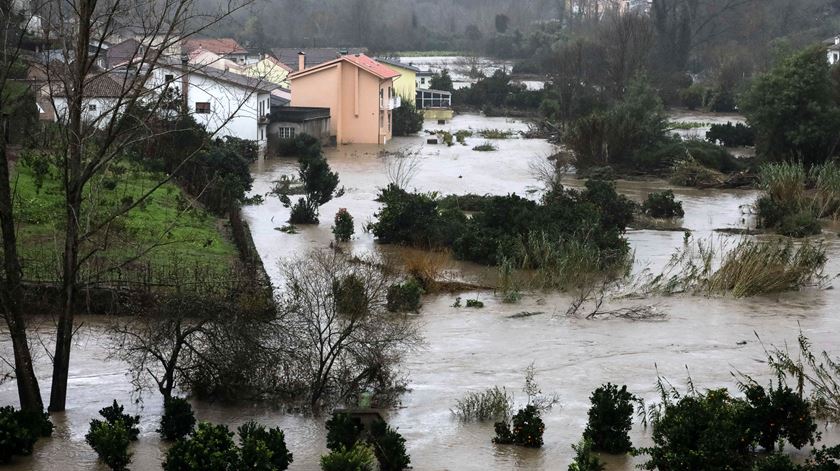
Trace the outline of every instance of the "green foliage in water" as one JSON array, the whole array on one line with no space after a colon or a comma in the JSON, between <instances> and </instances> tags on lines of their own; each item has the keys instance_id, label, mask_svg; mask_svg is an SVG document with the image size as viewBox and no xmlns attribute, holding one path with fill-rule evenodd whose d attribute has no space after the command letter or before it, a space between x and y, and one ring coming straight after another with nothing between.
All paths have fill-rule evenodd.
<instances>
[{"instance_id":1,"label":"green foliage in water","mask_svg":"<svg viewBox=\"0 0 840 471\"><path fill-rule=\"evenodd\" d=\"M20 456L27 456L31 454L34 446L39 437L46 437L52 434L53 426L45 412L41 411L32 411L16 410L11 406L5 406L0 409L0 464L9 463L15 455Z\"/></svg>"},{"instance_id":2,"label":"green foliage in water","mask_svg":"<svg viewBox=\"0 0 840 471\"><path fill-rule=\"evenodd\" d=\"M307 134L299 134L284 145L288 152L297 152L299 165L298 174L299 179L302 184L302 192L304 196L300 198L293 204L290 198L291 190L287 188L281 188L277 195L285 207L292 209L289 220L289 224L318 224L319 208L336 197L340 196L344 192L338 188L339 178L337 173L332 171L322 151L320 141Z\"/></svg>"},{"instance_id":3,"label":"green foliage in water","mask_svg":"<svg viewBox=\"0 0 840 471\"><path fill-rule=\"evenodd\" d=\"M543 422L536 407L532 405L528 405L524 408L519 410L512 418L510 424L503 422L497 422L494 426L496 435L492 442L499 444L509 444L531 448L540 448L543 444L543 435L545 427Z\"/></svg>"},{"instance_id":4,"label":"green foliage in water","mask_svg":"<svg viewBox=\"0 0 840 471\"><path fill-rule=\"evenodd\" d=\"M376 216L378 220L371 225L372 232L381 242L403 244L425 248L451 248L456 258L488 265L496 265L506 258L517 267L530 268L565 265L556 263L556 257L572 256L581 252L566 250L572 245L583 247L588 254L595 253L590 269L603 269L618 260L623 260L628 251L627 241L621 236L632 219L634 204L616 192L614 184L600 181L588 181L583 191L559 189L546 195L541 203L515 195L478 197L473 207L480 210L468 219L452 200L441 200L435 193L412 193L390 186L380 193L379 200L385 204Z\"/></svg>"},{"instance_id":5,"label":"green foliage in water","mask_svg":"<svg viewBox=\"0 0 840 471\"><path fill-rule=\"evenodd\" d=\"M749 428L758 432L756 442L766 450L772 451L780 440L785 440L799 450L808 444L813 445L817 436L817 425L812 413L810 404L790 388L784 385L772 386L767 390L754 382L743 386L744 393L751 407L747 419Z\"/></svg>"},{"instance_id":6,"label":"green foliage in water","mask_svg":"<svg viewBox=\"0 0 840 471\"><path fill-rule=\"evenodd\" d=\"M672 218L683 218L684 212L682 202L675 200L675 196L672 190L667 190L660 192L654 192L649 194L642 206L642 211L650 217L663 219Z\"/></svg>"},{"instance_id":7,"label":"green foliage in water","mask_svg":"<svg viewBox=\"0 0 840 471\"><path fill-rule=\"evenodd\" d=\"M164 440L173 441L184 437L190 434L194 429L196 421L192 407L188 401L184 398L178 397L171 397L164 400L164 412L161 418L159 433Z\"/></svg>"},{"instance_id":8,"label":"green foliage in water","mask_svg":"<svg viewBox=\"0 0 840 471\"><path fill-rule=\"evenodd\" d=\"M202 421L189 437L180 439L167 451L163 467L164 471L192 471L215 470L227 470L238 469L240 463L238 450L233 439L233 433L224 425L215 425Z\"/></svg>"},{"instance_id":9,"label":"green foliage in water","mask_svg":"<svg viewBox=\"0 0 840 471\"><path fill-rule=\"evenodd\" d=\"M709 142L714 143L720 142L726 147L742 147L753 146L755 143L755 133L753 129L747 125L740 123L732 124L730 121L725 124L714 124L706 134L706 138Z\"/></svg>"},{"instance_id":10,"label":"green foliage in water","mask_svg":"<svg viewBox=\"0 0 840 471\"><path fill-rule=\"evenodd\" d=\"M383 420L377 420L372 423L370 427L370 442L374 449L376 457L379 463L381 471L401 471L405 469L409 466L411 461L405 446L405 439L396 430L392 428Z\"/></svg>"},{"instance_id":11,"label":"green foliage in water","mask_svg":"<svg viewBox=\"0 0 840 471\"><path fill-rule=\"evenodd\" d=\"M333 451L329 454L321 457L321 467L322 471L375 471L377 463L375 452L371 446L362 442L360 442L349 448L342 448Z\"/></svg>"},{"instance_id":12,"label":"green foliage in water","mask_svg":"<svg viewBox=\"0 0 840 471\"><path fill-rule=\"evenodd\" d=\"M92 447L99 457L100 460L113 470L125 470L131 461L131 453L127 452L131 440L136 440L136 437L132 438L131 426L123 422L122 418L117 418L113 420L101 421L95 419L91 421L89 430L85 437L85 441Z\"/></svg>"},{"instance_id":13,"label":"green foliage in water","mask_svg":"<svg viewBox=\"0 0 840 471\"><path fill-rule=\"evenodd\" d=\"M481 152L489 152L499 150L496 146L491 143L487 142L484 143L479 145L474 146L472 150L474 151Z\"/></svg>"},{"instance_id":14,"label":"green foliage in water","mask_svg":"<svg viewBox=\"0 0 840 471\"><path fill-rule=\"evenodd\" d=\"M603 471L605 466L593 451L593 445L591 440L584 439L576 445L572 445L572 447L575 452L575 456L572 462L568 467L568 471Z\"/></svg>"},{"instance_id":15,"label":"green foliage in water","mask_svg":"<svg viewBox=\"0 0 840 471\"><path fill-rule=\"evenodd\" d=\"M108 423L115 423L119 421L125 426L129 433L129 438L133 441L137 441L139 434L139 430L138 426L140 421L140 416L138 415L133 416L124 413L124 407L118 404L116 400L114 400L111 406L108 406L100 410L99 413Z\"/></svg>"},{"instance_id":16,"label":"green foliage in water","mask_svg":"<svg viewBox=\"0 0 840 471\"><path fill-rule=\"evenodd\" d=\"M479 309L484 307L484 303L481 301L477 299L468 299L465 304L467 308L477 308Z\"/></svg>"},{"instance_id":17,"label":"green foliage in water","mask_svg":"<svg viewBox=\"0 0 840 471\"><path fill-rule=\"evenodd\" d=\"M415 312L419 310L421 306L421 297L424 291L422 285L415 278L411 278L401 283L397 283L390 286L386 295L386 307L389 312Z\"/></svg>"},{"instance_id":18,"label":"green foliage in water","mask_svg":"<svg viewBox=\"0 0 840 471\"><path fill-rule=\"evenodd\" d=\"M278 428L268 428L253 421L248 421L237 429L240 439L240 461L242 468L254 471L285 471L293 461L293 456L286 446L284 432Z\"/></svg>"},{"instance_id":19,"label":"green foliage in water","mask_svg":"<svg viewBox=\"0 0 840 471\"><path fill-rule=\"evenodd\" d=\"M335 214L334 224L332 231L337 242L348 242L354 233L354 224L352 215L344 208L342 208Z\"/></svg>"},{"instance_id":20,"label":"green foliage in water","mask_svg":"<svg viewBox=\"0 0 840 471\"><path fill-rule=\"evenodd\" d=\"M333 451L337 451L343 448L349 450L361 439L364 431L364 427L359 419L344 413L336 413L330 419L326 421L327 436L326 441L327 448Z\"/></svg>"},{"instance_id":21,"label":"green foliage in water","mask_svg":"<svg viewBox=\"0 0 840 471\"><path fill-rule=\"evenodd\" d=\"M632 427L633 404L636 399L632 394L628 392L626 386L619 387L608 382L607 384L596 389L590 397L591 406L588 412L588 423L583 435L584 440L591 442L592 449L613 454L622 454L630 452L632 448L629 433Z\"/></svg>"},{"instance_id":22,"label":"green foliage in water","mask_svg":"<svg viewBox=\"0 0 840 471\"><path fill-rule=\"evenodd\" d=\"M506 422L512 414L513 404L514 399L512 394L508 393L506 389L495 386L484 391L467 393L462 399L457 400L454 407L451 412L462 421L487 421L491 420L501 422Z\"/></svg>"}]
</instances>

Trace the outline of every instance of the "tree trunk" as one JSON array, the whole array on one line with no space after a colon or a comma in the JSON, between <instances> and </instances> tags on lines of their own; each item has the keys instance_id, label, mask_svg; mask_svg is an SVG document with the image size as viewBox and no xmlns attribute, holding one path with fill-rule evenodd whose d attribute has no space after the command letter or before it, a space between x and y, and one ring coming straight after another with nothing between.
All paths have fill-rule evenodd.
<instances>
[{"instance_id":1,"label":"tree trunk","mask_svg":"<svg viewBox=\"0 0 840 471\"><path fill-rule=\"evenodd\" d=\"M65 410L70 356L72 341L78 270L80 214L85 183L82 167L83 145L84 141L82 107L85 96L85 81L89 65L89 45L93 24L92 19L96 5L96 0L80 0L77 5L78 17L78 29L75 45L75 60L70 81L72 88L68 94L68 107L67 158L64 164L64 183L66 219L65 247L63 257L62 290L62 311L59 317L54 358L52 386L49 410L53 412Z\"/></svg>"},{"instance_id":2,"label":"tree trunk","mask_svg":"<svg viewBox=\"0 0 840 471\"><path fill-rule=\"evenodd\" d=\"M9 164L6 149L6 140L0 137L0 227L2 228L4 277L0 291L3 303L4 312L11 336L14 355L14 367L21 409L26 409L43 411L43 404L37 378L35 374L27 337L26 320L22 312L22 273L17 248L13 208L11 196ZM7 124L3 121L0 125L5 130Z\"/></svg>"}]
</instances>

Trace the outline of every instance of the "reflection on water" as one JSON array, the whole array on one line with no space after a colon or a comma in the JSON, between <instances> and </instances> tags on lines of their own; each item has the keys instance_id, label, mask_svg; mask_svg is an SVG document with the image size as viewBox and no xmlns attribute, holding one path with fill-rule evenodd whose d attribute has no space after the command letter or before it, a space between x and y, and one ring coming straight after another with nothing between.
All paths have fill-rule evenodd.
<instances>
[{"instance_id":1,"label":"reflection on water","mask_svg":"<svg viewBox=\"0 0 840 471\"><path fill-rule=\"evenodd\" d=\"M650 401L656 399L654 384L657 371L681 386L688 368L698 387L733 386L732 370L769 380L761 345L754 339L756 331L766 345L794 341L799 325L817 346L840 352L836 334L840 327L836 309L840 302L839 290L807 291L742 300L723 298L675 297L649 300L669 316L662 322L589 321L560 318L571 300L563 294L535 294L514 305L500 303L490 292L464 294L481 299L486 307L480 310L454 308L451 295L426 297L421 315L426 347L412 356L404 367L410 379L410 390L399 409L390 412L389 420L405 435L415 470L565 469L572 457L571 444L578 441L584 428L590 391L606 381L628 384L630 390ZM387 184L384 162L376 147L346 146L328 151L331 167L339 173L347 193L322 208L322 225L302 228L295 236L274 230L284 224L289 212L274 198L245 210L257 246L271 275L276 277L278 261L330 244L332 215L340 208L347 208L356 220L355 252L381 250L361 226L372 219L379 205L373 201L378 189ZM91 418L114 398L128 404L133 399L123 364L105 361L104 318L85 318L73 356L67 413L55 416L56 437L39 442L34 457L17 461L10 469L103 469L83 440ZM468 139L468 146L426 146L422 137L395 139L387 148L419 148L422 160L411 186L420 190L447 193L523 193L539 184L529 168L533 160L553 153L545 141L515 139L498 142L499 152L481 153L470 150L481 138ZM538 369L537 379L544 391L558 392L563 404L546 417L545 448L529 450L491 445L492 424L462 424L452 418L449 408L466 392L498 385L520 394L524 369L533 361ZM318 457L325 449L323 421L283 412L268 405L195 404L199 419L228 423L232 429L250 418L284 428L296 470L318 470ZM700 237L711 237L715 228L742 226L743 220L739 207L755 199L755 192L677 189L676 196L684 202L686 216L683 225ZM155 434L162 402L152 393L133 409L143 417L141 441L133 447L136 470L158 469L164 448ZM637 267L661 267L682 243L683 233L631 231L628 236L636 255ZM256 163L254 193L265 193L279 176L296 172L293 159ZM480 128L526 129L522 122L459 115L447 129ZM666 182L621 182L619 190L638 201L649 192L667 187ZM827 270L832 276L840 272L840 246L834 233L827 237L830 260ZM48 397L49 371L43 354L38 363L44 397ZM609 469L632 470L636 459L624 457L609 460ZM0 403L16 403L13 383L0 385ZM649 434L637 423L632 436L636 446L649 444ZM466 263L457 266L470 278L493 273ZM830 429L823 437L830 442L840 441L840 434ZM510 316L525 311L542 314L516 318ZM399 248L381 247L399 254Z\"/></svg>"}]
</instances>

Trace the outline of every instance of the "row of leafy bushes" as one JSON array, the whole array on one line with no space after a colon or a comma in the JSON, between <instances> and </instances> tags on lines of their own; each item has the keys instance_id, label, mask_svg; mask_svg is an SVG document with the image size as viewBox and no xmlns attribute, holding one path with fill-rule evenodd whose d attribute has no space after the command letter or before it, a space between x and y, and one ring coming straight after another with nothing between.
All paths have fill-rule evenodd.
<instances>
[{"instance_id":1,"label":"row of leafy bushes","mask_svg":"<svg viewBox=\"0 0 840 471\"><path fill-rule=\"evenodd\" d=\"M622 235L633 216L634 204L616 192L613 183L590 180L582 191L560 188L550 192L539 202L515 195L470 197L470 207L475 213L470 219L465 215L456 198L441 198L435 193L410 193L391 185L381 191L378 200L384 204L370 228L380 242L407 245L423 248L451 248L456 258L488 265L497 265L506 259L522 267L535 268L551 262L545 258L552 252L561 252L569 244L576 243L597 252L597 264L603 268L624 257L629 249Z\"/></svg>"},{"instance_id":2,"label":"row of leafy bushes","mask_svg":"<svg viewBox=\"0 0 840 471\"><path fill-rule=\"evenodd\" d=\"M165 401L159 432L164 440L175 442L166 453L163 469L169 471L194 471L210 469L241 469L281 471L287 469L293 458L286 446L283 431L278 428L267 428L251 420L238 428L240 446L234 444L233 435L225 425L215 425L205 422L199 423L197 429L194 414L190 405L185 399L174 397ZM99 413L103 420L93 419L85 439L98 455L101 461L113 470L125 470L131 462L132 455L129 449L130 443L138 440L140 416L126 414L123 407L115 400L112 405L101 409Z\"/></svg>"},{"instance_id":3,"label":"row of leafy bushes","mask_svg":"<svg viewBox=\"0 0 840 471\"><path fill-rule=\"evenodd\" d=\"M714 124L706 134L706 139L710 142L715 143L720 142L726 147L738 147L753 146L755 143L755 131L749 126L742 123L737 123L733 125L730 121L725 124Z\"/></svg>"},{"instance_id":4,"label":"row of leafy bushes","mask_svg":"<svg viewBox=\"0 0 840 471\"><path fill-rule=\"evenodd\" d=\"M378 469L382 471L402 471L410 465L410 457L406 451L405 440L399 432L391 427L383 420L375 420L369 426L369 430L364 427L359 418L343 413L336 413L326 422L327 434L327 447L331 452L321 458L321 466L323 471L340 471Z\"/></svg>"}]
</instances>

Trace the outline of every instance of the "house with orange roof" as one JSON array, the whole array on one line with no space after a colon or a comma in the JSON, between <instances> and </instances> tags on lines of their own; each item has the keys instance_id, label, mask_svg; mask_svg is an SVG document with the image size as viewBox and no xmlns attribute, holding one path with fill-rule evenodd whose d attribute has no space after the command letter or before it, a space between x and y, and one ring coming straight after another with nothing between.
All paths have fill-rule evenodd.
<instances>
[{"instance_id":1,"label":"house with orange roof","mask_svg":"<svg viewBox=\"0 0 840 471\"><path fill-rule=\"evenodd\" d=\"M400 104L400 99L394 91L394 79L401 75L389 67L363 54L348 54L306 69L305 54L300 52L297 71L289 75L292 93L291 105L295 107L322 108L330 108L330 132L338 144L385 144L392 138L392 113Z\"/></svg>"}]
</instances>

